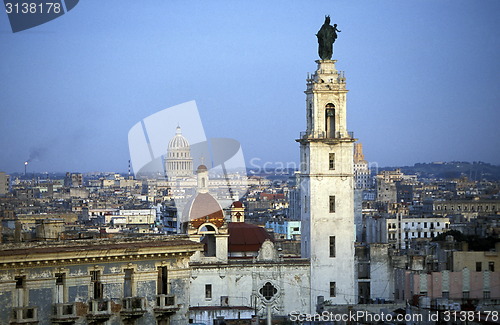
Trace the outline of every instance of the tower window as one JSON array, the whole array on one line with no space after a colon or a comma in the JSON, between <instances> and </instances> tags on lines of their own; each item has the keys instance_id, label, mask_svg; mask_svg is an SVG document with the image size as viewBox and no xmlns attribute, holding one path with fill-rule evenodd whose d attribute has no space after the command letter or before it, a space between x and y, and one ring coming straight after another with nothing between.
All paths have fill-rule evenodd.
<instances>
[{"instance_id":1,"label":"tower window","mask_svg":"<svg viewBox=\"0 0 500 325\"><path fill-rule=\"evenodd\" d=\"M335 153L329 153L329 168L330 170L334 170L335 168Z\"/></svg>"},{"instance_id":2,"label":"tower window","mask_svg":"<svg viewBox=\"0 0 500 325\"><path fill-rule=\"evenodd\" d=\"M330 282L330 297L336 297L336 282Z\"/></svg>"},{"instance_id":3,"label":"tower window","mask_svg":"<svg viewBox=\"0 0 500 325\"><path fill-rule=\"evenodd\" d=\"M329 138L335 138L335 106L330 103L326 105L325 114L325 125L326 137Z\"/></svg>"},{"instance_id":4,"label":"tower window","mask_svg":"<svg viewBox=\"0 0 500 325\"><path fill-rule=\"evenodd\" d=\"M335 257L336 255L336 249L335 236L330 236L329 239L329 253L330 257Z\"/></svg>"},{"instance_id":5,"label":"tower window","mask_svg":"<svg viewBox=\"0 0 500 325\"><path fill-rule=\"evenodd\" d=\"M482 263L480 262L476 262L476 272L481 272L482 270Z\"/></svg>"},{"instance_id":6,"label":"tower window","mask_svg":"<svg viewBox=\"0 0 500 325\"><path fill-rule=\"evenodd\" d=\"M491 261L488 263L488 267L489 271L494 272L495 270L495 266L493 261Z\"/></svg>"},{"instance_id":7,"label":"tower window","mask_svg":"<svg viewBox=\"0 0 500 325\"><path fill-rule=\"evenodd\" d=\"M335 196L329 196L329 211L330 213L334 213L335 211Z\"/></svg>"}]
</instances>

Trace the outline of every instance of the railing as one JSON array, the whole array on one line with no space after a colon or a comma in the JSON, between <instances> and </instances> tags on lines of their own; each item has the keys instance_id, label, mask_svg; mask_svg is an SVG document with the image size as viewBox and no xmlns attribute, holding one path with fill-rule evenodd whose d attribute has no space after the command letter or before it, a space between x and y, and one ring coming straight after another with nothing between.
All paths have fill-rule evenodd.
<instances>
[{"instance_id":1,"label":"railing","mask_svg":"<svg viewBox=\"0 0 500 325\"><path fill-rule=\"evenodd\" d=\"M61 318L69 318L76 317L76 311L75 304L73 303L58 303L53 305L53 312L54 318L60 319Z\"/></svg>"},{"instance_id":2,"label":"railing","mask_svg":"<svg viewBox=\"0 0 500 325\"><path fill-rule=\"evenodd\" d=\"M328 134L324 131L303 131L305 132L300 132L300 139L353 139L354 137L354 132L347 132L347 136L345 132L336 132L334 136L331 136L331 134Z\"/></svg>"},{"instance_id":3,"label":"railing","mask_svg":"<svg viewBox=\"0 0 500 325\"><path fill-rule=\"evenodd\" d=\"M38 308L36 307L14 307L12 310L12 318L11 323L14 324L25 323L38 322Z\"/></svg>"},{"instance_id":4,"label":"railing","mask_svg":"<svg viewBox=\"0 0 500 325\"><path fill-rule=\"evenodd\" d=\"M124 311L142 311L146 309L146 301L144 297L128 297L123 299L123 303L122 307Z\"/></svg>"},{"instance_id":5,"label":"railing","mask_svg":"<svg viewBox=\"0 0 500 325\"><path fill-rule=\"evenodd\" d=\"M89 303L89 314L94 315L102 315L111 314L111 303L109 300L103 299L91 299Z\"/></svg>"},{"instance_id":6,"label":"railing","mask_svg":"<svg viewBox=\"0 0 500 325\"><path fill-rule=\"evenodd\" d=\"M161 294L156 296L156 308L165 309L172 309L177 307L176 304L176 299L175 295L171 295Z\"/></svg>"}]
</instances>

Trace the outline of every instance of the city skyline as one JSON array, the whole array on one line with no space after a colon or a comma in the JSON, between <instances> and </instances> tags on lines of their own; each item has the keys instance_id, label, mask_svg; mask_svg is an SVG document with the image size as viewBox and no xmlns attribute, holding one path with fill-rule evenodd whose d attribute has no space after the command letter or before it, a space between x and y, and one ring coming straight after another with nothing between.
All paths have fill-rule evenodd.
<instances>
[{"instance_id":1,"label":"city skyline","mask_svg":"<svg viewBox=\"0 0 500 325\"><path fill-rule=\"evenodd\" d=\"M299 148L295 140L305 128L305 78L316 69L314 61L318 59L316 36L326 14L330 15L341 31L333 55L339 69L345 71L347 86L348 129L362 142L366 159L382 166L412 165L421 162L444 161L482 161L500 165L498 121L500 114L497 108L500 65L496 59L500 48L496 13L500 7L499 2L448 1L358 2L273 3L214 2L166 3L158 1L145 4L111 1L104 3L81 3L70 12L46 24L14 34L10 30L6 13L0 14L0 39L4 45L0 52L1 98L0 172L24 172L24 161L31 160L29 172L80 171L126 171L129 158L127 132L135 123L160 110L192 100L196 100L207 137L229 137L241 142L247 165L254 157L263 162L299 162Z\"/></svg>"}]
</instances>

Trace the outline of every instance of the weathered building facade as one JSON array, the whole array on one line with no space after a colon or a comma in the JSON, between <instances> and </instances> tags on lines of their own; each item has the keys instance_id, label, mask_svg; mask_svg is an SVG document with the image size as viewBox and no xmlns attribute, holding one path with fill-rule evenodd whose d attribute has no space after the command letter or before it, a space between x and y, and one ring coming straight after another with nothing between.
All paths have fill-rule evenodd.
<instances>
[{"instance_id":1,"label":"weathered building facade","mask_svg":"<svg viewBox=\"0 0 500 325\"><path fill-rule=\"evenodd\" d=\"M107 240L28 244L20 246L4 246L0 252L0 324L7 324L156 324L188 324L189 287L190 279L189 258L196 251L200 249L200 245L182 237L164 238L146 238L139 240Z\"/></svg>"}]
</instances>

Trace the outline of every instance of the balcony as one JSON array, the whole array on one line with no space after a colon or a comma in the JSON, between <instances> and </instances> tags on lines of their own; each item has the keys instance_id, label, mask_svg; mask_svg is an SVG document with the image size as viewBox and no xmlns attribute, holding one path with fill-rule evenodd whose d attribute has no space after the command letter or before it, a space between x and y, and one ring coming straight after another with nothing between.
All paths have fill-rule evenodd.
<instances>
[{"instance_id":1,"label":"balcony","mask_svg":"<svg viewBox=\"0 0 500 325\"><path fill-rule=\"evenodd\" d=\"M10 324L33 324L38 323L38 308L36 307L14 307L12 310L12 318L10 322Z\"/></svg>"},{"instance_id":2,"label":"balcony","mask_svg":"<svg viewBox=\"0 0 500 325\"><path fill-rule=\"evenodd\" d=\"M74 323L77 318L75 303L58 303L53 305L53 310L52 323L59 324L69 324Z\"/></svg>"},{"instance_id":3,"label":"balcony","mask_svg":"<svg viewBox=\"0 0 500 325\"><path fill-rule=\"evenodd\" d=\"M138 318L143 316L146 311L146 299L143 297L127 297L122 300L122 309L120 313L124 318Z\"/></svg>"},{"instance_id":4,"label":"balcony","mask_svg":"<svg viewBox=\"0 0 500 325\"><path fill-rule=\"evenodd\" d=\"M161 294L156 296L156 306L154 310L157 315L159 314L161 315L172 314L176 312L180 309L178 305L176 303L176 295L171 295Z\"/></svg>"},{"instance_id":5,"label":"balcony","mask_svg":"<svg viewBox=\"0 0 500 325\"><path fill-rule=\"evenodd\" d=\"M89 321L104 321L110 318L112 314L111 309L111 301L106 299L93 299L89 301L89 311L87 315L87 319L89 319Z\"/></svg>"},{"instance_id":6,"label":"balcony","mask_svg":"<svg viewBox=\"0 0 500 325\"><path fill-rule=\"evenodd\" d=\"M341 140L348 140L352 141L354 138L354 133L352 132L336 132L334 136L330 134L328 134L324 131L303 131L305 132L300 132L300 138L296 141L307 140L317 141L320 140L324 140L328 141L328 140L333 142Z\"/></svg>"}]
</instances>

